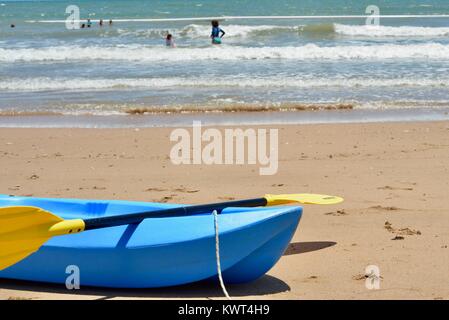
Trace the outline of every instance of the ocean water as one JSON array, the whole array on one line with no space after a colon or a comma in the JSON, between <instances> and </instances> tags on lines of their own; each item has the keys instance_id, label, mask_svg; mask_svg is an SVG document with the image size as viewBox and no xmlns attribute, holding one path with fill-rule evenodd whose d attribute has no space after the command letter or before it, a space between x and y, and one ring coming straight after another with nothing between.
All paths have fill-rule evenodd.
<instances>
[{"instance_id":1,"label":"ocean water","mask_svg":"<svg viewBox=\"0 0 449 320\"><path fill-rule=\"evenodd\" d=\"M354 111L377 120L376 113L389 112L393 114L430 113L446 117L449 110L449 17L431 17L431 15L449 15L449 2L445 0L397 0L389 1L323 0L261 0L197 1L171 0L150 1L138 0L86 0L12 1L0 0L0 116L0 124L5 121L17 123L21 120L10 115L72 115L115 116L145 113L162 113L175 114L184 112L221 111L282 110L299 113L309 109L333 115L328 109L345 109L345 114ZM274 19L222 19L221 26L226 33L221 46L210 45L210 22L206 20L168 21L173 18L227 16L313 16L364 15L367 5L378 5L381 15L426 15L422 17L380 18L380 26L366 26L366 18ZM94 22L91 28L70 30L65 27L66 7L72 4L79 6L82 21L89 18ZM163 38L169 32L173 34L177 48L167 48ZM167 19L167 21L139 21L139 19ZM97 19L104 19L106 25L99 27ZM114 20L111 26L106 22L110 19Z\"/></svg>"}]
</instances>

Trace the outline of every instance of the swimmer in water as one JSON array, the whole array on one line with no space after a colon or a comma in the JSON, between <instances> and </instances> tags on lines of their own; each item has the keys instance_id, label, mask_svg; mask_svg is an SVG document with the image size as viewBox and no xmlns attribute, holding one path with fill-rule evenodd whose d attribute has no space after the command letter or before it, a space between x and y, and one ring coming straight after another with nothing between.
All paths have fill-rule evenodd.
<instances>
[{"instance_id":1,"label":"swimmer in water","mask_svg":"<svg viewBox=\"0 0 449 320\"><path fill-rule=\"evenodd\" d=\"M170 34L167 34L166 38L165 42L166 40L166 46L168 47L175 48L176 46L176 45L173 38L172 34L168 33Z\"/></svg>"},{"instance_id":2,"label":"swimmer in water","mask_svg":"<svg viewBox=\"0 0 449 320\"><path fill-rule=\"evenodd\" d=\"M101 27L103 26L103 21L104 20L100 19L99 24L100 28Z\"/></svg>"},{"instance_id":3,"label":"swimmer in water","mask_svg":"<svg viewBox=\"0 0 449 320\"><path fill-rule=\"evenodd\" d=\"M90 19L88 19L87 22L87 27L90 28L92 24Z\"/></svg>"},{"instance_id":4,"label":"swimmer in water","mask_svg":"<svg viewBox=\"0 0 449 320\"><path fill-rule=\"evenodd\" d=\"M212 30L211 34L212 44L221 44L221 40L225 33L219 26L219 22L216 20L212 20L214 21L211 21L212 26Z\"/></svg>"}]
</instances>

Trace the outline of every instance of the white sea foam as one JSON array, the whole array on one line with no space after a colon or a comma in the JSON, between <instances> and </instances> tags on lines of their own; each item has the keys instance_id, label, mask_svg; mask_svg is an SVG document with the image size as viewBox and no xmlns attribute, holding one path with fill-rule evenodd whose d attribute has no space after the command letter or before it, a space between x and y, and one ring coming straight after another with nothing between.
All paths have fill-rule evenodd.
<instances>
[{"instance_id":1,"label":"white sea foam","mask_svg":"<svg viewBox=\"0 0 449 320\"><path fill-rule=\"evenodd\" d=\"M225 25L221 28L226 32L226 38L233 37L246 37L252 35L256 35L260 33L266 34L270 32L284 32L293 31L299 29L296 27L287 26L267 25ZM193 38L202 38L210 36L210 27L205 25L191 24L181 29L180 34Z\"/></svg>"},{"instance_id":2,"label":"white sea foam","mask_svg":"<svg viewBox=\"0 0 449 320\"><path fill-rule=\"evenodd\" d=\"M449 107L449 101L445 100L399 100L393 101L389 100L387 101L374 101L359 103L356 105L355 109L374 110L380 110L415 109L443 109L446 111Z\"/></svg>"},{"instance_id":3,"label":"white sea foam","mask_svg":"<svg viewBox=\"0 0 449 320\"><path fill-rule=\"evenodd\" d=\"M121 36L133 36L147 38L154 38L163 36L170 32L177 38L181 37L190 39L207 38L209 37L211 30L209 25L190 24L186 26L178 29L160 28L131 29L121 28L117 29L117 33ZM242 38L250 36L264 35L278 33L283 33L298 30L299 27L270 25L257 25L253 26L247 25L226 25L221 27L226 31L226 38Z\"/></svg>"},{"instance_id":4,"label":"white sea foam","mask_svg":"<svg viewBox=\"0 0 449 320\"><path fill-rule=\"evenodd\" d=\"M387 26L381 25L377 26L365 25L349 25L334 23L335 24L315 24L292 26L270 25L227 25L221 26L226 32L226 38L242 38L251 36L279 34L284 34L287 32L305 32L309 35L316 33L321 35L324 33L333 33L345 36L358 37L388 37L421 38L425 37L430 38L449 36L449 27L443 27L402 26ZM210 29L209 25L191 24L184 27L177 29L146 28L137 30L122 28L117 29L118 34L122 36L133 36L151 38L165 34L169 31L177 37L182 37L194 39L199 38L207 38L210 34Z\"/></svg>"},{"instance_id":5,"label":"white sea foam","mask_svg":"<svg viewBox=\"0 0 449 320\"><path fill-rule=\"evenodd\" d=\"M67 46L40 48L24 48L10 49L0 48L0 62L16 62L21 61L28 62L65 61L120 60L124 61L147 62L193 61L210 60L257 60L274 59L297 60L373 60L396 59L430 59L445 60L449 59L449 45L434 43L412 44L407 45L391 44L356 46L335 46L327 47L311 44L295 47L290 46L284 47L248 47L230 46L199 48L183 48L169 49L162 47L152 47L137 45L124 45L113 47L107 47L93 46L89 47Z\"/></svg>"},{"instance_id":6,"label":"white sea foam","mask_svg":"<svg viewBox=\"0 0 449 320\"><path fill-rule=\"evenodd\" d=\"M444 37L449 35L449 28L443 27L426 27L406 26L402 26L396 27L379 25L381 26L361 25L354 25L334 24L334 28L336 33L341 35L363 37Z\"/></svg>"},{"instance_id":7,"label":"white sea foam","mask_svg":"<svg viewBox=\"0 0 449 320\"><path fill-rule=\"evenodd\" d=\"M59 78L39 78L17 79L9 79L0 81L0 90L15 91L40 91L63 90L75 90L84 91L118 89L159 88L182 87L215 88L214 87L224 88L228 87L241 88L324 88L328 87L335 88L372 88L376 87L380 88L385 87L449 87L449 78L439 79L406 78L402 79L376 79L354 78L349 79L339 78L311 78L311 79L271 77L267 78L244 79L235 77L231 78L213 79L205 78L201 79L195 78L147 78L137 79L133 78L111 79Z\"/></svg>"}]
</instances>

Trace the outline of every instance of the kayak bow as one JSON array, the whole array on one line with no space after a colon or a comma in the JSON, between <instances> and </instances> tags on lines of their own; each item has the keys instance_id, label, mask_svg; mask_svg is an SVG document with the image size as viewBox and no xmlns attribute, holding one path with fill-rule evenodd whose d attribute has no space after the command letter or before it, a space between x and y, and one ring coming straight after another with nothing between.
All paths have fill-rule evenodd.
<instances>
[{"instance_id":1,"label":"kayak bow","mask_svg":"<svg viewBox=\"0 0 449 320\"><path fill-rule=\"evenodd\" d=\"M38 250L42 245L55 236L70 235L85 231L139 223L148 218L186 217L186 216L206 214L216 210L220 213L224 209L230 207L248 207L271 206L294 203L317 204L335 204L344 200L338 197L308 194L297 194L295 195L267 195L261 198L232 201L209 204L175 207L137 212L83 219L65 219L42 208L28 205L14 206L7 206L0 209L0 270L5 269L19 262Z\"/></svg>"}]
</instances>

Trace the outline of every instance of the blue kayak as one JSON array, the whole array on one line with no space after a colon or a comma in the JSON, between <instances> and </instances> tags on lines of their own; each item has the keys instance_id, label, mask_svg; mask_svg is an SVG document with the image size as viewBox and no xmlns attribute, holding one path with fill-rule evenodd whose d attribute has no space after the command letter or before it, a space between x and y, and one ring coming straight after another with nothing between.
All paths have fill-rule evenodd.
<instances>
[{"instance_id":1,"label":"blue kayak","mask_svg":"<svg viewBox=\"0 0 449 320\"><path fill-rule=\"evenodd\" d=\"M68 266L76 266L80 269L80 285L122 288L146 288L171 286L217 278L214 219L213 214L202 214L182 217L148 218L138 224L118 226L86 231L78 234L60 236L50 239L41 249L24 260L0 272L0 278L5 278L58 283L64 284L69 274L65 273ZM295 206L278 206L276 207L242 208L227 208L218 216L221 267L225 283L242 283L252 281L264 275L280 258L286 249L298 225L303 208ZM180 205L126 201L119 201L37 198L0 195L0 207L15 206L33 206L42 208L66 219L106 217L131 213L172 208Z\"/></svg>"}]
</instances>

